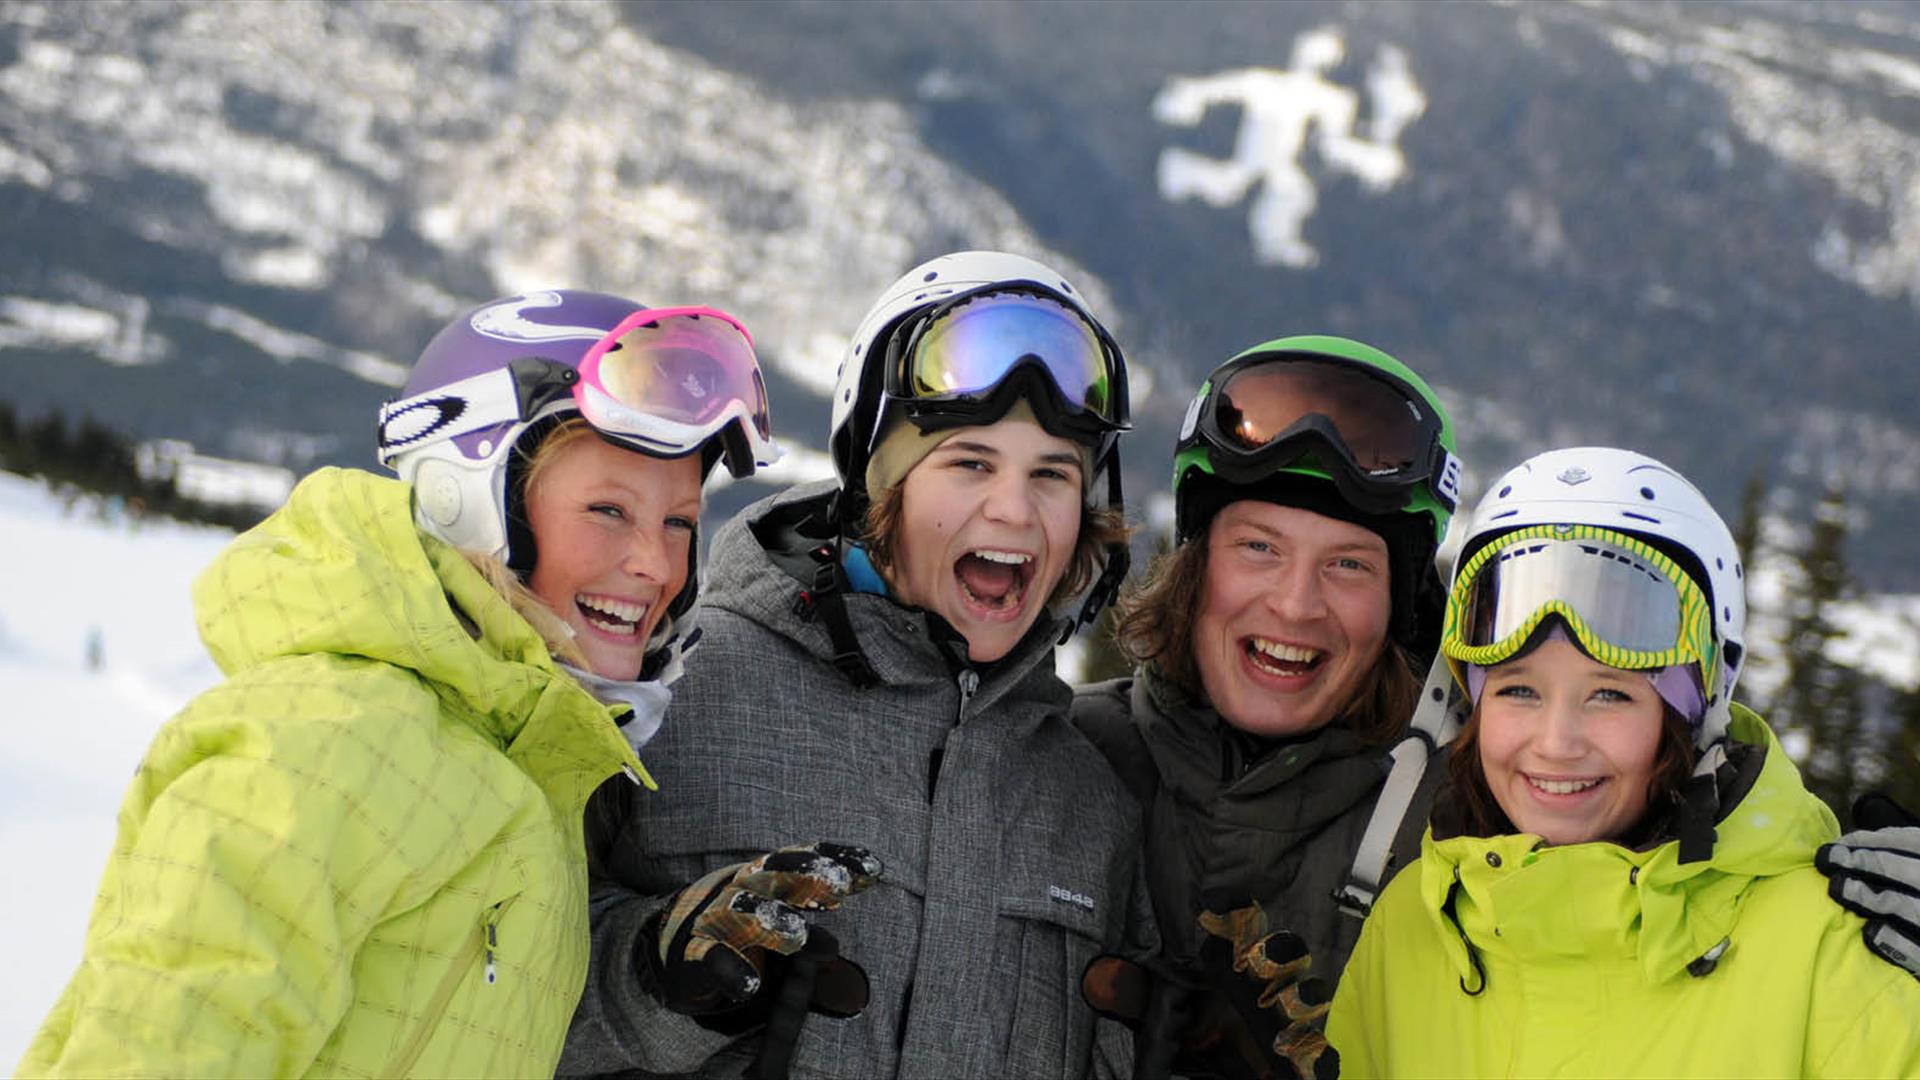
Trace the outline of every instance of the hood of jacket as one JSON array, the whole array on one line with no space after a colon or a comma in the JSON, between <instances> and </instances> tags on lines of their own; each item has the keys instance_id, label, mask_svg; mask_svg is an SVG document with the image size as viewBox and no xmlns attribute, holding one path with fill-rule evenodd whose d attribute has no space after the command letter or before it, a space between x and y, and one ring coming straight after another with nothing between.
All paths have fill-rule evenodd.
<instances>
[{"instance_id":1,"label":"hood of jacket","mask_svg":"<svg viewBox=\"0 0 1920 1080\"><path fill-rule=\"evenodd\" d=\"M1160 773L1160 783L1183 801L1207 808L1221 826L1303 838L1311 836L1364 800L1382 781L1388 768L1385 748L1367 748L1356 733L1340 725L1329 725L1294 739L1260 740L1231 727L1217 711L1190 698L1147 665L1132 686L1132 712Z\"/></svg>"},{"instance_id":2,"label":"hood of jacket","mask_svg":"<svg viewBox=\"0 0 1920 1080\"><path fill-rule=\"evenodd\" d=\"M842 593L853 634L879 681L890 686L935 681L949 685L965 671L974 670L979 680L963 713L977 716L1016 690L1022 700L1044 703L1045 710L1023 710L1023 715L1066 714L1072 692L1054 673L1053 650L1062 622L1050 612L1043 615L1008 655L988 665L967 662L964 642L940 616L875 593ZM725 524L714 535L708 577L701 590L702 608L728 611L795 643L804 651L830 665L836 653L821 613L811 601L812 583L795 576L797 567L808 565L805 556L775 559L756 532L771 533L763 524L771 518L815 509L822 515L837 486L831 480L802 484L754 503ZM817 545L832 548L831 539L811 542L789 533L781 541L796 552Z\"/></svg>"},{"instance_id":3,"label":"hood of jacket","mask_svg":"<svg viewBox=\"0 0 1920 1080\"><path fill-rule=\"evenodd\" d=\"M448 713L462 718L535 775L577 774L587 790L623 766L639 771L639 762L616 727L627 707L602 705L559 669L538 634L458 551L415 527L408 484L356 470L329 468L314 472L296 487L284 507L231 543L193 583L193 598L200 634L213 659L230 678L284 657L323 654L357 657L411 671L435 691ZM581 749L590 746L607 769L584 769Z\"/></svg>"},{"instance_id":4,"label":"hood of jacket","mask_svg":"<svg viewBox=\"0 0 1920 1080\"><path fill-rule=\"evenodd\" d=\"M1448 954L1467 987L1479 976L1470 943L1500 939L1503 946L1523 955L1580 956L1621 949L1637 954L1648 981L1660 982L1699 962L1709 965L1732 940L1744 895L1756 880L1812 865L1817 847L1839 835L1837 821L1825 804L1808 792L1770 729L1757 715L1735 704L1729 737L1763 756L1756 780L1719 813L1711 857L1683 864L1677 839L1636 851L1606 841L1548 847L1534 834L1428 839L1423 848L1420 888L1423 905L1442 928Z\"/></svg>"}]
</instances>

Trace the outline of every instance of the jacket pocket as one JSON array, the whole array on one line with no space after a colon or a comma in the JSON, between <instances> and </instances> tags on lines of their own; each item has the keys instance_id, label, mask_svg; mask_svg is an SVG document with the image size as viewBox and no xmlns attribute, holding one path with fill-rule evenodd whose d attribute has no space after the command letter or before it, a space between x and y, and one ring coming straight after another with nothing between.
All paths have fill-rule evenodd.
<instances>
[{"instance_id":1,"label":"jacket pocket","mask_svg":"<svg viewBox=\"0 0 1920 1080\"><path fill-rule=\"evenodd\" d=\"M1012 984L1000 999L1008 1015L1000 1073L1012 1076L1083 1076L1087 1071L1093 1036L1093 1014L1080 998L1079 983L1084 966L1101 950L1103 921L1089 897L1065 885L1046 885L1038 895L1001 897L996 932L996 970Z\"/></svg>"},{"instance_id":2,"label":"jacket pocket","mask_svg":"<svg viewBox=\"0 0 1920 1080\"><path fill-rule=\"evenodd\" d=\"M499 926L507 911L517 899L517 895L483 908L476 930L467 936L452 958L421 1015L419 1024L379 1074L383 1076L403 1076L409 1074L440 1025L455 993L476 966L482 966L485 982L492 985L497 979L497 953L499 946Z\"/></svg>"}]
</instances>

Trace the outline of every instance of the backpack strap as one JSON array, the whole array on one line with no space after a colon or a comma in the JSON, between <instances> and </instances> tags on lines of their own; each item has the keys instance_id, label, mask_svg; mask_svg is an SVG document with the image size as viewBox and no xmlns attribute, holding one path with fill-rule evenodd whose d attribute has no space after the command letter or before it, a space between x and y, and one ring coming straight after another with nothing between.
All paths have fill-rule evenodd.
<instances>
[{"instance_id":1,"label":"backpack strap","mask_svg":"<svg viewBox=\"0 0 1920 1080\"><path fill-rule=\"evenodd\" d=\"M1395 847L1417 793L1430 782L1428 767L1442 749L1456 737L1466 721L1470 706L1455 684L1444 657L1436 656L1429 670L1407 735L1390 752L1391 766L1358 847L1346 883L1334 890L1333 897L1343 912L1362 920L1370 911L1385 883Z\"/></svg>"}]
</instances>

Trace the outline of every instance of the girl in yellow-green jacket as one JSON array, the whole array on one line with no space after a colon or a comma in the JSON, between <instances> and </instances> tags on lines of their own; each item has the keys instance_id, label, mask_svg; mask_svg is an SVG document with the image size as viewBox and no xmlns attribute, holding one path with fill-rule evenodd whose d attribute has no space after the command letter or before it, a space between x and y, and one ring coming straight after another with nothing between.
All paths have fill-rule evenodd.
<instances>
[{"instance_id":1,"label":"girl in yellow-green jacket","mask_svg":"<svg viewBox=\"0 0 1920 1080\"><path fill-rule=\"evenodd\" d=\"M1738 553L1723 522L1691 484L1659 462L1624 450L1585 448L1540 454L1494 482L1469 528L1449 602L1442 647L1473 707L1416 866L1397 876L1374 910L1338 987L1327 1033L1347 1076L1920 1076L1920 981L1874 956L1863 939L1864 920L1833 905L1813 857L1838 831L1832 814L1806 790L1763 721L1729 701L1744 652L1744 598Z\"/></svg>"},{"instance_id":2,"label":"girl in yellow-green jacket","mask_svg":"<svg viewBox=\"0 0 1920 1080\"><path fill-rule=\"evenodd\" d=\"M776 455L753 347L739 323L711 308L649 310L611 295L548 291L493 301L449 324L425 349L400 400L382 410L380 454L401 480L330 468L306 478L279 512L235 541L194 584L200 633L228 680L191 703L158 732L121 807L117 840L92 913L82 963L18 1067L23 1075L291 1076L550 1075L585 979L589 944L581 809L596 786L619 773L650 784L634 751L659 725L679 649L674 628L691 606L702 478L721 458L740 477Z\"/></svg>"}]
</instances>

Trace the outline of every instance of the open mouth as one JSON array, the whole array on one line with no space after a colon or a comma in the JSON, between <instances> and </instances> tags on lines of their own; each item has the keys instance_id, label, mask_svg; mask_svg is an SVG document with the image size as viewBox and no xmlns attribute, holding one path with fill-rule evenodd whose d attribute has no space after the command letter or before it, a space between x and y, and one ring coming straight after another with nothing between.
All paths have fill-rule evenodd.
<instances>
[{"instance_id":1,"label":"open mouth","mask_svg":"<svg viewBox=\"0 0 1920 1080\"><path fill-rule=\"evenodd\" d=\"M1278 677L1297 678L1313 672L1325 661L1325 651L1273 641L1255 635L1244 640L1243 647L1255 669Z\"/></svg>"},{"instance_id":2,"label":"open mouth","mask_svg":"<svg viewBox=\"0 0 1920 1080\"><path fill-rule=\"evenodd\" d=\"M1538 791L1551 795L1571 795L1592 789L1603 783L1603 778L1555 780L1540 778L1528 775L1525 780Z\"/></svg>"},{"instance_id":3,"label":"open mouth","mask_svg":"<svg viewBox=\"0 0 1920 1080\"><path fill-rule=\"evenodd\" d=\"M589 625L608 634L621 637L636 637L651 605L622 601L611 597L578 595L575 598L576 607Z\"/></svg>"},{"instance_id":4,"label":"open mouth","mask_svg":"<svg viewBox=\"0 0 1920 1080\"><path fill-rule=\"evenodd\" d=\"M968 603L991 613L1008 613L1020 609L1036 567L1031 554L995 549L976 549L961 556L955 563L954 575L963 597Z\"/></svg>"}]
</instances>

